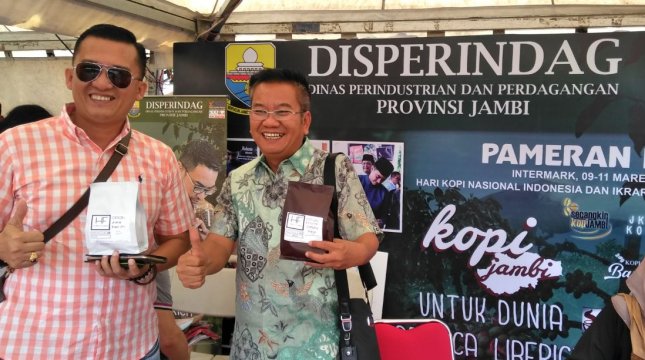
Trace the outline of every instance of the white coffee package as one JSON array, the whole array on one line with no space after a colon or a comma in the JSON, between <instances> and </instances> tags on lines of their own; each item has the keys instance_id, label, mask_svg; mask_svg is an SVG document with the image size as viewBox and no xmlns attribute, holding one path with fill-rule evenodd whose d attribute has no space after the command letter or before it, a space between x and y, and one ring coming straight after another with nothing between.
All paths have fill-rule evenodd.
<instances>
[{"instance_id":1,"label":"white coffee package","mask_svg":"<svg viewBox=\"0 0 645 360\"><path fill-rule=\"evenodd\" d=\"M87 216L85 230L85 243L87 254L96 255L111 255L115 250L122 254L138 254L148 249L148 240L145 211L138 200L139 182L100 182L91 184L90 198L87 210Z\"/></svg>"}]
</instances>

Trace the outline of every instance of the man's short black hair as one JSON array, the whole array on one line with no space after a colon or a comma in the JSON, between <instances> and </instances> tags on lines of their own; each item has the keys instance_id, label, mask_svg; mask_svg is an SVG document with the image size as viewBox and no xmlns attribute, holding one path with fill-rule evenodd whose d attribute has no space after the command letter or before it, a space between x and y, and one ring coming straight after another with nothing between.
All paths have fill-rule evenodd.
<instances>
[{"instance_id":1,"label":"man's short black hair","mask_svg":"<svg viewBox=\"0 0 645 360\"><path fill-rule=\"evenodd\" d=\"M392 173L393 169L393 166L390 161L383 157L380 157L375 163L374 165L379 172L380 172L384 179L388 177Z\"/></svg>"},{"instance_id":2,"label":"man's short black hair","mask_svg":"<svg viewBox=\"0 0 645 360\"><path fill-rule=\"evenodd\" d=\"M306 77L299 72L293 70L276 68L272 69L268 68L260 71L252 75L249 81L249 92L252 96L253 91L256 86L262 83L290 83L296 86L299 90L299 101L302 108L301 111L310 111L311 95L311 91Z\"/></svg>"},{"instance_id":3,"label":"man's short black hair","mask_svg":"<svg viewBox=\"0 0 645 360\"><path fill-rule=\"evenodd\" d=\"M137 51L137 58L141 73L139 78L133 74L135 78L141 80L145 77L146 59L145 49L142 44L138 43L135 35L130 30L110 24L97 24L87 29L80 35L75 44L74 50L73 61L74 61L82 43L87 37L95 37L99 38L133 45Z\"/></svg>"},{"instance_id":4,"label":"man's short black hair","mask_svg":"<svg viewBox=\"0 0 645 360\"><path fill-rule=\"evenodd\" d=\"M362 158L362 161L367 161L371 163L372 164L376 163L375 162L373 155L369 154L364 154Z\"/></svg>"},{"instance_id":5,"label":"man's short black hair","mask_svg":"<svg viewBox=\"0 0 645 360\"><path fill-rule=\"evenodd\" d=\"M179 160L182 165L187 171L191 171L199 165L203 165L214 171L219 172L219 165L216 152L213 146L208 141L201 139L197 139L189 142L185 147Z\"/></svg>"}]
</instances>

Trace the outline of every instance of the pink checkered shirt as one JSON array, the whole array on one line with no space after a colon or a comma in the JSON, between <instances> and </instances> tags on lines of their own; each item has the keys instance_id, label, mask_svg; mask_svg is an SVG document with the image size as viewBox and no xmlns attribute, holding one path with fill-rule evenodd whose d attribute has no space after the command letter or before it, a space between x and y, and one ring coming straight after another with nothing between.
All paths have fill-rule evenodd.
<instances>
[{"instance_id":1,"label":"pink checkered shirt","mask_svg":"<svg viewBox=\"0 0 645 360\"><path fill-rule=\"evenodd\" d=\"M70 225L46 244L43 255L35 266L17 270L9 277L5 286L7 300L0 304L0 357L6 360L21 359L140 359L152 348L158 336L156 317L152 305L156 294L155 283L142 287L132 282L98 276L93 265L84 262L83 232L87 211L83 211ZM13 128L0 135L0 229L4 228L12 213L15 199L25 199L29 207L24 223L25 228L43 231L63 214L82 194L98 174L112 154L116 143L129 131L129 122L105 151L90 141L84 131L73 124L68 114L75 108L71 105L57 117ZM170 148L159 141L133 130L128 152L111 176L110 181L141 181L139 199L146 211L150 247L154 247L154 234L166 235L179 234L188 229L192 215L190 203L183 187L175 156Z\"/></svg>"}]
</instances>

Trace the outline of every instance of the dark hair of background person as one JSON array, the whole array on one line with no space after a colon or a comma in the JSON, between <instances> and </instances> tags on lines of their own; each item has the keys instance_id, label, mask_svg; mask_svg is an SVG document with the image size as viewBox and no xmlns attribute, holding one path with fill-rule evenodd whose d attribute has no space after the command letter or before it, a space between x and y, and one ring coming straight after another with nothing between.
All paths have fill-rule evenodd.
<instances>
[{"instance_id":1,"label":"dark hair of background person","mask_svg":"<svg viewBox=\"0 0 645 360\"><path fill-rule=\"evenodd\" d=\"M183 150L182 154L179 159L180 163L184 166L187 171L190 171L199 165L203 165L208 168L214 171L219 171L217 155L213 146L208 141L201 139L193 140L188 143Z\"/></svg>"},{"instance_id":2,"label":"dark hair of background person","mask_svg":"<svg viewBox=\"0 0 645 360\"><path fill-rule=\"evenodd\" d=\"M276 83L285 82L293 84L299 89L299 102L301 107L301 111L310 111L311 95L311 91L306 77L300 73L289 69L277 69L265 69L252 75L249 81L249 91L251 94L256 86L262 83Z\"/></svg>"},{"instance_id":3,"label":"dark hair of background person","mask_svg":"<svg viewBox=\"0 0 645 360\"><path fill-rule=\"evenodd\" d=\"M20 125L51 117L53 116L45 109L39 105L31 104L17 106L6 115L3 121L0 122L0 133L1 133L10 128Z\"/></svg>"},{"instance_id":4,"label":"dark hair of background person","mask_svg":"<svg viewBox=\"0 0 645 360\"><path fill-rule=\"evenodd\" d=\"M133 76L139 80L143 79L145 75L146 63L146 58L145 49L142 44L138 43L135 35L127 29L109 24L97 24L87 29L80 35L75 44L72 61L76 61L76 55L83 41L88 37L94 37L134 45L137 51L138 62L141 70L140 76L138 77L133 74Z\"/></svg>"}]
</instances>

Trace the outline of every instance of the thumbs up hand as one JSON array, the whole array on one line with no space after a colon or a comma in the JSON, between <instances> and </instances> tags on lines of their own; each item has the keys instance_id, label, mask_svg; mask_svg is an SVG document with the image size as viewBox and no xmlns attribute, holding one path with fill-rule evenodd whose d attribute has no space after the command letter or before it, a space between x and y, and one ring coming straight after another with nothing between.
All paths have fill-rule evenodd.
<instances>
[{"instance_id":1,"label":"thumbs up hand","mask_svg":"<svg viewBox=\"0 0 645 360\"><path fill-rule=\"evenodd\" d=\"M8 221L6 225L0 234L0 259L7 263L13 269L23 268L32 266L37 263L37 259L41 256L44 246L44 237L42 233L36 230L26 231L23 230L23 221L26 215L28 208L25 201L22 199L15 204L15 213Z\"/></svg>"},{"instance_id":2,"label":"thumbs up hand","mask_svg":"<svg viewBox=\"0 0 645 360\"><path fill-rule=\"evenodd\" d=\"M178 276L184 287L193 289L201 287L204 284L207 271L208 256L204 251L202 242L200 238L191 236L191 250L179 257L176 269Z\"/></svg>"}]
</instances>

